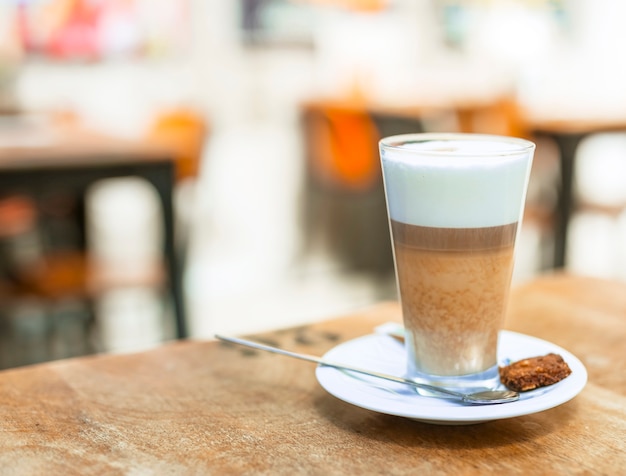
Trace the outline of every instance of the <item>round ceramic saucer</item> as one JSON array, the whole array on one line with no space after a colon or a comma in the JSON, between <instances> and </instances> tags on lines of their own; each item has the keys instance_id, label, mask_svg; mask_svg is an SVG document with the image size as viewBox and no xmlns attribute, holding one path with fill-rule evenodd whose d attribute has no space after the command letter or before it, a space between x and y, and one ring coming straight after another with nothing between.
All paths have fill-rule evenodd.
<instances>
[{"instance_id":1,"label":"round ceramic saucer","mask_svg":"<svg viewBox=\"0 0 626 476\"><path fill-rule=\"evenodd\" d=\"M469 424L515 417L543 411L567 402L578 394L585 386L587 379L586 369L579 359L561 347L534 337L508 331L502 331L499 340L498 355L500 362L515 361L552 352L560 354L572 370L571 375L554 385L523 393L519 401L504 404L488 405L467 405L450 399L421 396L412 387L363 375L339 370L329 367L319 366L316 371L317 379L324 389L336 397L351 404L374 411L438 424ZM324 355L325 359L399 376L405 373L405 352L403 343L387 335L373 334L342 343Z\"/></svg>"}]
</instances>

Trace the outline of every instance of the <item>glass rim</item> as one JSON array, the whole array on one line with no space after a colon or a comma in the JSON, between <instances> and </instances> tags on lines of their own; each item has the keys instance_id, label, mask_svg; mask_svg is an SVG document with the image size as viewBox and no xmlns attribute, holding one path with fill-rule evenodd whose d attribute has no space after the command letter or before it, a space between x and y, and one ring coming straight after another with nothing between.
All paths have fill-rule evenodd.
<instances>
[{"instance_id":1,"label":"glass rim","mask_svg":"<svg viewBox=\"0 0 626 476\"><path fill-rule=\"evenodd\" d=\"M405 154L417 154L421 155L457 157L492 156L512 156L532 152L537 145L529 140L511 136L491 134L452 132L454 133L433 132L425 133L414 133L388 136L380 139L379 146L383 149ZM510 147L496 148L487 150L453 151L449 149L423 148L424 149L406 147L407 145L431 142L482 142L486 142L506 144Z\"/></svg>"}]
</instances>

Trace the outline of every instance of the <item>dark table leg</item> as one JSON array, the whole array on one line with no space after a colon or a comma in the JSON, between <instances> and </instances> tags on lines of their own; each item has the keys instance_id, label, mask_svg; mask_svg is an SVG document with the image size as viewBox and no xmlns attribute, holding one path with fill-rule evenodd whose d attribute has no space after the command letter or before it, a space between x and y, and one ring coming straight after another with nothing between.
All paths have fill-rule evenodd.
<instances>
[{"instance_id":1,"label":"dark table leg","mask_svg":"<svg viewBox=\"0 0 626 476\"><path fill-rule=\"evenodd\" d=\"M180 339L188 337L188 332L186 322L183 279L183 271L176 247L175 222L173 203L174 173L174 167L172 163L163 163L151 167L149 173L146 169L141 175L153 185L157 191L161 201L164 229L164 254L168 276L175 313L176 337Z\"/></svg>"},{"instance_id":2,"label":"dark table leg","mask_svg":"<svg viewBox=\"0 0 626 476\"><path fill-rule=\"evenodd\" d=\"M556 269L565 267L566 258L567 236L573 205L573 185L575 170L575 156L579 144L586 134L580 134L574 133L568 134L552 133L547 135L555 141L559 150L560 170L561 184L560 182L557 203L555 236L554 249L554 266Z\"/></svg>"}]
</instances>

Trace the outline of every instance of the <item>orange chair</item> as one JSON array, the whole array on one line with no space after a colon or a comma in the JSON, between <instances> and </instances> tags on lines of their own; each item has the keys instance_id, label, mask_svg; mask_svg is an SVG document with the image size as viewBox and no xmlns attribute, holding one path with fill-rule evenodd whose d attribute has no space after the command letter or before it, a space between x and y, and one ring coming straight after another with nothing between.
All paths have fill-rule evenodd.
<instances>
[{"instance_id":1,"label":"orange chair","mask_svg":"<svg viewBox=\"0 0 626 476\"><path fill-rule=\"evenodd\" d=\"M312 137L311 145L313 149L309 159L309 169L315 179L329 187L339 190L345 190L353 192L364 192L375 186L380 174L379 160L377 150L377 142L379 138L378 130L366 111L331 106L326 108L310 111L310 120L309 124Z\"/></svg>"},{"instance_id":2,"label":"orange chair","mask_svg":"<svg viewBox=\"0 0 626 476\"><path fill-rule=\"evenodd\" d=\"M393 265L377 145L379 138L379 130L368 112L363 108L330 104L306 104L302 116L307 158L306 162L307 174L305 197L305 219L304 223L306 246L311 246L321 242L350 270L368 271L376 274L385 275L392 271Z\"/></svg>"},{"instance_id":3,"label":"orange chair","mask_svg":"<svg viewBox=\"0 0 626 476\"><path fill-rule=\"evenodd\" d=\"M208 130L205 118L197 112L190 109L181 108L162 112L156 118L151 125L147 135L147 139L168 148L173 151L176 159L176 166L177 182L185 179L196 178L199 173L202 154Z\"/></svg>"},{"instance_id":4,"label":"orange chair","mask_svg":"<svg viewBox=\"0 0 626 476\"><path fill-rule=\"evenodd\" d=\"M177 192L181 192L185 187L182 185L192 185L199 175L204 148L209 131L207 121L202 114L192 109L182 107L163 111L154 119L147 133L147 140L155 144L163 146L171 151L175 159L176 171ZM185 200L176 200L177 238L177 245L181 263L185 263L190 230L189 217L185 215L189 210L183 209L181 205L189 203Z\"/></svg>"}]
</instances>

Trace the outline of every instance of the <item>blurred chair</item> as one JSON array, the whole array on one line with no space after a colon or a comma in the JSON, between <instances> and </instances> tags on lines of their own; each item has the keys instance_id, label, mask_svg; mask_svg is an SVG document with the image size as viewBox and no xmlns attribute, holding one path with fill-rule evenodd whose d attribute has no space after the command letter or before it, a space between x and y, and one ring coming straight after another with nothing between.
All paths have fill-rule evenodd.
<instances>
[{"instance_id":1,"label":"blurred chair","mask_svg":"<svg viewBox=\"0 0 626 476\"><path fill-rule=\"evenodd\" d=\"M202 114L190 108L178 108L169 110L165 110L156 115L147 132L146 139L151 142L169 149L174 155L176 166L175 210L176 214L177 245L181 262L185 262L187 251L193 210L189 206L193 201L195 184L200 172L203 153L209 133L209 127L208 122Z\"/></svg>"},{"instance_id":2,"label":"blurred chair","mask_svg":"<svg viewBox=\"0 0 626 476\"><path fill-rule=\"evenodd\" d=\"M165 110L159 113L152 122L147 133L146 139L168 148L174 152L176 160L177 180L180 184L183 180L197 178L200 168L202 154L208 132L207 120L198 112L191 109L181 108L179 109Z\"/></svg>"},{"instance_id":3,"label":"blurred chair","mask_svg":"<svg viewBox=\"0 0 626 476\"><path fill-rule=\"evenodd\" d=\"M307 129L310 134L310 155L309 169L312 178L318 183L329 189L357 192L365 192L375 187L379 174L378 154L377 150L378 132L372 119L366 111L347 109L332 106L310 109L305 120Z\"/></svg>"},{"instance_id":4,"label":"blurred chair","mask_svg":"<svg viewBox=\"0 0 626 476\"><path fill-rule=\"evenodd\" d=\"M422 128L419 120L372 112L359 104L309 103L302 106L302 121L306 153L305 240L311 246L321 241L348 270L369 272L383 276L393 272L393 260L378 148L378 141L382 136L411 132L420 132Z\"/></svg>"}]
</instances>

